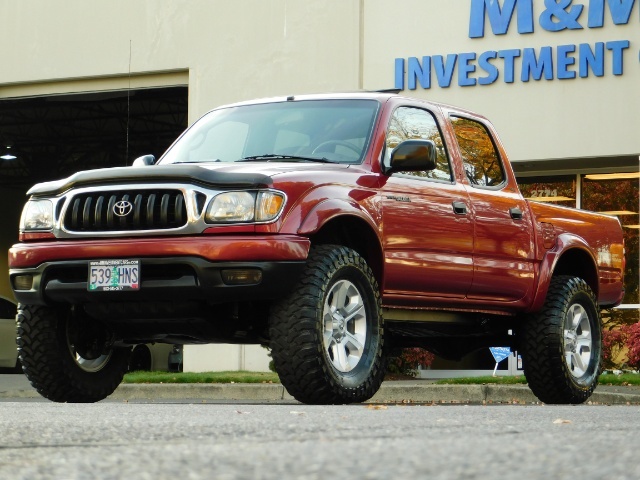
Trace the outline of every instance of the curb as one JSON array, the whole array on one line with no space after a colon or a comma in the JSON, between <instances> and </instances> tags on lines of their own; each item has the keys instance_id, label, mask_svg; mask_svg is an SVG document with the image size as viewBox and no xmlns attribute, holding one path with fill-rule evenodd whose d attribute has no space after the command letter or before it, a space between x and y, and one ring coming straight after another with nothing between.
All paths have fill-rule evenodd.
<instances>
[{"instance_id":1,"label":"curb","mask_svg":"<svg viewBox=\"0 0 640 480\"><path fill-rule=\"evenodd\" d=\"M365 403L389 403L470 404L542 404L526 385L444 385L397 382L385 382L373 398ZM125 401L147 400L151 401L184 400L248 402L277 402L298 403L280 384L121 384L109 398L110 400ZM640 392L625 393L596 390L587 403L592 404L621 405L640 405ZM0 392L0 399L38 399L42 398L33 388Z\"/></svg>"},{"instance_id":2,"label":"curb","mask_svg":"<svg viewBox=\"0 0 640 480\"><path fill-rule=\"evenodd\" d=\"M109 398L115 400L145 400L168 399L190 399L220 401L280 401L285 400L296 401L288 393L281 384L121 384Z\"/></svg>"},{"instance_id":3,"label":"curb","mask_svg":"<svg viewBox=\"0 0 640 480\"><path fill-rule=\"evenodd\" d=\"M542 404L526 385L460 385L408 384L401 382L385 382L380 389L367 403L421 403L444 404ZM281 384L122 384L109 398L115 400L187 400L234 401L297 402L284 388ZM597 391L589 399L588 404L627 405L640 405L640 393L620 393Z\"/></svg>"}]
</instances>

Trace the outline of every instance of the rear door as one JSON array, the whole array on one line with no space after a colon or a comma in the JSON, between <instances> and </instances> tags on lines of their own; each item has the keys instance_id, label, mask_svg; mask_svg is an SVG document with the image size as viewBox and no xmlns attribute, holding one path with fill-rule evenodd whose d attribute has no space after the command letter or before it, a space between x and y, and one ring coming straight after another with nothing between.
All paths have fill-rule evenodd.
<instances>
[{"instance_id":1,"label":"rear door","mask_svg":"<svg viewBox=\"0 0 640 480\"><path fill-rule=\"evenodd\" d=\"M451 121L468 183L467 190L475 221L474 244L474 268L473 281L467 298L505 302L512 302L523 298L533 286L534 274L534 251L532 219L525 201L517 188L513 174L505 168L497 144L486 125L477 119L451 115Z\"/></svg>"}]
</instances>

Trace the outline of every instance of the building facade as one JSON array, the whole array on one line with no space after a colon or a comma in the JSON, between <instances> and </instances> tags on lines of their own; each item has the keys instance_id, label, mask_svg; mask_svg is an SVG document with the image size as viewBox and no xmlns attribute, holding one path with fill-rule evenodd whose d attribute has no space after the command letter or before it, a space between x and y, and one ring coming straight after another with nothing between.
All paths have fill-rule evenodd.
<instances>
[{"instance_id":1,"label":"building facade","mask_svg":"<svg viewBox=\"0 0 640 480\"><path fill-rule=\"evenodd\" d=\"M484 114L497 126L526 197L618 215L625 228L627 263L627 292L622 309L604 315L613 322L637 321L640 304L638 277L640 114L640 0L288 0L137 0L82 1L0 0L4 20L0 56L0 184L3 213L0 243L6 250L17 238L17 223L29 183L50 180L80 169L129 164L137 153L161 154L171 136L215 106L249 98L330 91L398 89L407 95L457 105ZM216 347L192 347L185 349L185 368L207 370ZM106 149L90 133L97 131L119 148L108 155L96 155ZM0 295L11 295L6 276L0 278ZM82 151L67 153L75 141L86 146ZM174 130L161 133L161 126L173 122ZM88 106L105 105L99 112Z\"/></svg>"}]
</instances>

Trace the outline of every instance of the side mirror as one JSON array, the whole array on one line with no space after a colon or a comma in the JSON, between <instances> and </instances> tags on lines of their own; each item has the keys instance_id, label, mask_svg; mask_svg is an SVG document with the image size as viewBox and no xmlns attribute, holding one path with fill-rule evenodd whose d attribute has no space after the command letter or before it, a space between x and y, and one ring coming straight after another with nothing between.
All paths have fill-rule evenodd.
<instances>
[{"instance_id":1,"label":"side mirror","mask_svg":"<svg viewBox=\"0 0 640 480\"><path fill-rule=\"evenodd\" d=\"M428 171L436 168L437 149L434 142L429 140L405 140L392 150L390 157L390 165L385 168L385 174L389 175L394 172Z\"/></svg>"},{"instance_id":2,"label":"side mirror","mask_svg":"<svg viewBox=\"0 0 640 480\"><path fill-rule=\"evenodd\" d=\"M153 165L155 162L155 156L150 154L148 155L141 156L135 159L132 165L134 167L140 167Z\"/></svg>"}]
</instances>

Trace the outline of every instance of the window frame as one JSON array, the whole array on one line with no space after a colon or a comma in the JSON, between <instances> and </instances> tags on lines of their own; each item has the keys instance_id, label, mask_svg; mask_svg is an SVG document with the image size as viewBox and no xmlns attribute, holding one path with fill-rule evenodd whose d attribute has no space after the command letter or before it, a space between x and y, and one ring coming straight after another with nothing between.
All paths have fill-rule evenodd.
<instances>
[{"instance_id":1,"label":"window frame","mask_svg":"<svg viewBox=\"0 0 640 480\"><path fill-rule=\"evenodd\" d=\"M509 179L504 165L504 161L491 130L486 124L479 119L457 113L449 113L449 119L452 130L453 136L456 142L460 158L463 175L467 184L474 188L485 190L497 191L501 190L507 186L509 182ZM465 162L455 129L454 118L458 118L474 122L482 126L490 140L497 158L502 176L502 180L499 184L490 186L473 184L466 175L465 164L469 162Z\"/></svg>"},{"instance_id":2,"label":"window frame","mask_svg":"<svg viewBox=\"0 0 640 480\"><path fill-rule=\"evenodd\" d=\"M384 147L381 154L381 167L385 167L386 154L388 149L387 140L389 132L389 126L397 111L401 109L412 109L424 112L432 118L441 140L443 149L443 154L449 167L449 172L450 180L446 180L437 178L425 177L419 177L410 173L398 172L391 173L395 177L421 181L425 181L451 185L456 184L456 175L447 143L437 116L430 110L421 106L409 105L398 105L393 110L385 127Z\"/></svg>"}]
</instances>

